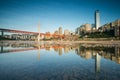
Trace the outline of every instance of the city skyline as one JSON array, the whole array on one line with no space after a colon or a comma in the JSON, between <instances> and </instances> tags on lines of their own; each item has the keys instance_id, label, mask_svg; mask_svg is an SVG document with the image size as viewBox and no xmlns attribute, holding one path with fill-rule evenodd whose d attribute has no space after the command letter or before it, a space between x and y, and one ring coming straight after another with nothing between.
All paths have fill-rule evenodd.
<instances>
[{"instance_id":1,"label":"city skyline","mask_svg":"<svg viewBox=\"0 0 120 80\"><path fill-rule=\"evenodd\" d=\"M28 0L2 0L0 4L0 15L1 19L0 20L0 28L3 28L21 30L37 32L38 30L37 31L38 22L40 22L40 31L43 33L49 31L53 33L56 30L61 26L63 30L68 29L71 31L75 31L76 28L83 24L88 23L93 24L94 22L94 14L95 10L99 10L100 12L100 18L101 26L106 23L108 23L120 18L120 11L118 10L119 2L120 1L108 0L83 0L85 1L81 0Z\"/></svg>"}]
</instances>

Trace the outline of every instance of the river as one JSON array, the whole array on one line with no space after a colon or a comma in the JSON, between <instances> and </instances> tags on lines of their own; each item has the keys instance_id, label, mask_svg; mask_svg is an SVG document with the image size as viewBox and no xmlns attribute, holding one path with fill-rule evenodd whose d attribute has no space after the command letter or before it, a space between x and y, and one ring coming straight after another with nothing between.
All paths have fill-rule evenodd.
<instances>
[{"instance_id":1,"label":"river","mask_svg":"<svg viewBox=\"0 0 120 80\"><path fill-rule=\"evenodd\" d=\"M27 43L16 43L18 42L12 43L3 42L1 43L0 44L1 48L0 53L0 80L119 80L120 78L120 46L118 45L101 44L83 43L63 44L49 44L43 43L39 44Z\"/></svg>"}]
</instances>

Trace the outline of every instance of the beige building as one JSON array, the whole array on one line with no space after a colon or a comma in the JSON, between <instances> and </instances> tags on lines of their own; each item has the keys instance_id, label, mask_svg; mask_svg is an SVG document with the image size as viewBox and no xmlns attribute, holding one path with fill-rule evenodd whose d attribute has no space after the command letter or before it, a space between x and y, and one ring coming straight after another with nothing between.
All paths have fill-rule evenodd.
<instances>
[{"instance_id":1,"label":"beige building","mask_svg":"<svg viewBox=\"0 0 120 80\"><path fill-rule=\"evenodd\" d=\"M113 23L115 27L115 36L120 37L120 20L117 20Z\"/></svg>"},{"instance_id":2,"label":"beige building","mask_svg":"<svg viewBox=\"0 0 120 80\"><path fill-rule=\"evenodd\" d=\"M70 35L70 33L68 29L64 30L64 35Z\"/></svg>"},{"instance_id":3,"label":"beige building","mask_svg":"<svg viewBox=\"0 0 120 80\"><path fill-rule=\"evenodd\" d=\"M81 25L80 27L76 29L76 33L81 35L82 34L86 33L91 32L92 28L91 29L91 24L86 23L86 24Z\"/></svg>"},{"instance_id":4,"label":"beige building","mask_svg":"<svg viewBox=\"0 0 120 80\"><path fill-rule=\"evenodd\" d=\"M116 37L120 36L120 20L116 20L116 21L109 23L106 24L100 27L99 30L104 32L105 31L115 30L114 31L114 36L118 36Z\"/></svg>"},{"instance_id":5,"label":"beige building","mask_svg":"<svg viewBox=\"0 0 120 80\"><path fill-rule=\"evenodd\" d=\"M59 27L59 35L62 35L62 27Z\"/></svg>"},{"instance_id":6,"label":"beige building","mask_svg":"<svg viewBox=\"0 0 120 80\"><path fill-rule=\"evenodd\" d=\"M84 23L85 30L86 32L90 32L91 30L91 24L87 24L89 23L85 24Z\"/></svg>"}]
</instances>

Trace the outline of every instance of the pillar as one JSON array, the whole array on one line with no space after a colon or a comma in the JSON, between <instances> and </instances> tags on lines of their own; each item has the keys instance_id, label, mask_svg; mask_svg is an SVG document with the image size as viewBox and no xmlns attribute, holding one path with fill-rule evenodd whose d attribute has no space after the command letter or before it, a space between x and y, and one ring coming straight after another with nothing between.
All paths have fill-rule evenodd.
<instances>
[{"instance_id":1,"label":"pillar","mask_svg":"<svg viewBox=\"0 0 120 80\"><path fill-rule=\"evenodd\" d=\"M4 34L3 29L1 32L1 35L3 38Z\"/></svg>"}]
</instances>

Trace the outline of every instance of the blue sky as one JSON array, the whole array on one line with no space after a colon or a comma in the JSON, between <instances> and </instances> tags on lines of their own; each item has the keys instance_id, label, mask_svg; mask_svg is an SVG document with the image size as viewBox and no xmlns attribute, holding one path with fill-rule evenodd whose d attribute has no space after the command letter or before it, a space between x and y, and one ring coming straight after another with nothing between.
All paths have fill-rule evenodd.
<instances>
[{"instance_id":1,"label":"blue sky","mask_svg":"<svg viewBox=\"0 0 120 80\"><path fill-rule=\"evenodd\" d=\"M94 14L95 10L100 10L101 25L102 25L106 23L111 22L117 19L120 19L120 7L119 9L120 0L0 0L0 28L15 29L19 30L32 31L37 32L38 21L39 22L40 22L40 29L43 33L48 31L53 32L59 28L60 26L64 29L68 29L71 31L75 31L75 28L79 27L81 25L86 23L90 23L90 24L94 23Z\"/></svg>"}]
</instances>

